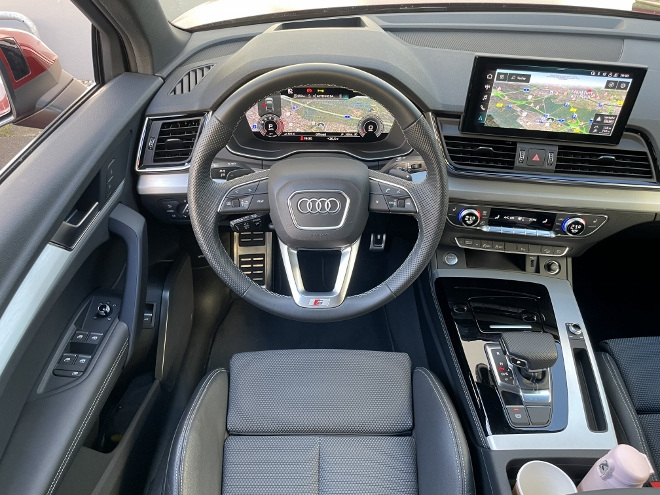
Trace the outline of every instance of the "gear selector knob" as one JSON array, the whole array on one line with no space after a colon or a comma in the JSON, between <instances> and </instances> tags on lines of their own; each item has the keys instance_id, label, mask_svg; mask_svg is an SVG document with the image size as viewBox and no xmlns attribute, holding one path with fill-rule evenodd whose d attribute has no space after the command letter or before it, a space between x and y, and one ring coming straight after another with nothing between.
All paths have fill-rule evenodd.
<instances>
[{"instance_id":1,"label":"gear selector knob","mask_svg":"<svg viewBox=\"0 0 660 495\"><path fill-rule=\"evenodd\" d=\"M536 373L550 368L554 365L558 358L558 354L554 339L551 334L543 332L504 332L500 338L500 343L511 364L529 373Z\"/></svg>"}]
</instances>

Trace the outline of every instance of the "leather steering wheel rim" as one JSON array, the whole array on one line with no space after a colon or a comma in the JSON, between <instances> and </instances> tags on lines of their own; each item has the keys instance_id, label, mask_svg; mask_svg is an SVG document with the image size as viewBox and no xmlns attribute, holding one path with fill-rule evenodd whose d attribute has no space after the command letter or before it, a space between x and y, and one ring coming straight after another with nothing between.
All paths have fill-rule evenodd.
<instances>
[{"instance_id":1,"label":"leather steering wheel rim","mask_svg":"<svg viewBox=\"0 0 660 495\"><path fill-rule=\"evenodd\" d=\"M417 107L396 88L374 75L352 67L325 63L313 63L282 67L263 74L237 89L223 101L204 126L191 157L188 188L188 200L192 227L201 249L210 265L231 290L257 307L273 314L295 320L315 322L338 321L368 313L392 300L410 286L432 259L442 234L447 212L447 186L446 159L432 128ZM415 214L419 229L418 238L407 258L388 279L367 292L347 297L339 306L330 308L308 308L297 305L291 297L274 293L255 284L237 267L221 243L218 230L219 207L228 190L242 183L268 178L268 171L254 173L225 183L217 183L210 178L211 162L218 152L225 147L246 110L264 97L290 87L329 85L349 88L365 94L381 103L396 119L411 147L420 154L426 165L427 173L424 182L414 183L391 176L369 171L370 178L378 180L382 176L388 183L400 186L410 191L417 210Z\"/></svg>"}]
</instances>

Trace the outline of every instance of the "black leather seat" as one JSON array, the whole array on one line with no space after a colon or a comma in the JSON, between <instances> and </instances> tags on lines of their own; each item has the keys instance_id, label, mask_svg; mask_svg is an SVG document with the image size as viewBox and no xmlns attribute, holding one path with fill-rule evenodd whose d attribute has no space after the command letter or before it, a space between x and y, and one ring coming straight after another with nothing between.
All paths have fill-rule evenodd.
<instances>
[{"instance_id":1,"label":"black leather seat","mask_svg":"<svg viewBox=\"0 0 660 495\"><path fill-rule=\"evenodd\" d=\"M653 465L655 473L651 479L657 481L660 464L660 396L659 392L660 376L660 337L638 337L607 340L601 343L602 352L596 354L619 442L628 444L645 453Z\"/></svg>"},{"instance_id":2,"label":"black leather seat","mask_svg":"<svg viewBox=\"0 0 660 495\"><path fill-rule=\"evenodd\" d=\"M417 494L474 494L474 485L469 451L457 414L444 389L435 376L426 369L412 369L407 354L364 351L328 350L295 350L242 353L232 357L229 372L221 369L209 373L200 385L180 423L170 453L164 492L175 495L238 494Z\"/></svg>"}]
</instances>

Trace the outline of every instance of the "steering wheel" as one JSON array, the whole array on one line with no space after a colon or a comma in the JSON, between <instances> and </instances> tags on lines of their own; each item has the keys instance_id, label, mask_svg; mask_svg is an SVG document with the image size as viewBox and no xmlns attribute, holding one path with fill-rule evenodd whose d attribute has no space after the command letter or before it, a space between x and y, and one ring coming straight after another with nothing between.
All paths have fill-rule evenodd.
<instances>
[{"instance_id":1,"label":"steering wheel","mask_svg":"<svg viewBox=\"0 0 660 495\"><path fill-rule=\"evenodd\" d=\"M432 258L440 240L447 212L447 191L446 160L431 126L414 104L393 86L372 74L346 66L322 63L288 66L270 71L252 80L236 90L217 108L203 129L191 158L188 189L188 198L191 223L201 249L213 269L232 291L258 308L285 318L314 322L343 320L364 314L385 304L401 294L419 275ZM228 142L246 110L265 97L291 86L331 85L356 90L380 102L395 118L409 143L423 158L427 171L425 181L415 183L370 170L363 163L348 157L294 157L281 160L269 169L220 183L211 179L210 171L213 158ZM218 225L220 216L239 213L246 215L256 212L269 212L280 246L285 269L292 296L276 294L254 283L235 264L224 248L219 238ZM418 237L409 255L388 279L367 292L346 297L361 237L370 212L413 215L418 222ZM339 250L340 260L336 282L331 292L310 292L305 290L298 262L298 250Z\"/></svg>"}]
</instances>

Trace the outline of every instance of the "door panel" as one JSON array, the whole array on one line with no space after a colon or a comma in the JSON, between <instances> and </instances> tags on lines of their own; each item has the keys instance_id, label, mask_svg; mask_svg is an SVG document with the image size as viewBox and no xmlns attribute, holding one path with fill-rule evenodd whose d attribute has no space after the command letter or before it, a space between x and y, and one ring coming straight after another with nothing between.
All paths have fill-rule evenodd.
<instances>
[{"instance_id":1,"label":"door panel","mask_svg":"<svg viewBox=\"0 0 660 495\"><path fill-rule=\"evenodd\" d=\"M139 214L125 205L133 204L132 167L136 138L145 106L163 81L156 77L125 73L99 90L47 137L0 186L0 207L7 213L0 216L0 418L0 486L9 493L53 493L88 433L130 355L131 344L140 326L144 292L146 257L146 223ZM112 294L119 302L99 345L78 347L69 342L81 326L98 324L92 310L83 305L95 294ZM69 377L54 376L63 352L85 355L91 349L91 357L82 375ZM58 231L57 243L48 243Z\"/></svg>"},{"instance_id":2,"label":"door panel","mask_svg":"<svg viewBox=\"0 0 660 495\"><path fill-rule=\"evenodd\" d=\"M107 154L117 146L128 132L132 131L134 140L139 126L139 120L146 105L163 81L159 77L136 74L125 74L116 78L94 93L88 100L53 131L0 185L0 255L0 312L4 310L17 286L48 241L52 238L89 184L107 162Z\"/></svg>"}]
</instances>

